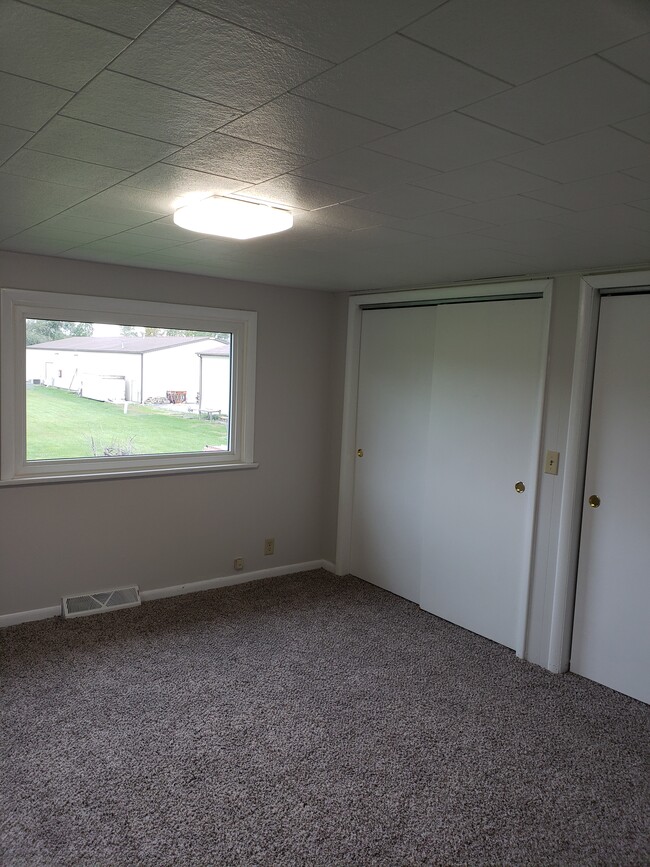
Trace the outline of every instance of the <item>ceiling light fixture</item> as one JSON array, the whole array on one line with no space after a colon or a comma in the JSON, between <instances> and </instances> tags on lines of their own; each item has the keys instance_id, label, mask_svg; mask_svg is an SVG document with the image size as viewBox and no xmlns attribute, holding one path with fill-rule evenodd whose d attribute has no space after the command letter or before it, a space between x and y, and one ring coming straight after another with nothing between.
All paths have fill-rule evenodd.
<instances>
[{"instance_id":1,"label":"ceiling light fixture","mask_svg":"<svg viewBox=\"0 0 650 867\"><path fill-rule=\"evenodd\" d=\"M248 239L287 230L293 226L293 216L288 210L260 202L224 197L213 196L189 204L176 210L173 217L174 223L179 226L195 232L238 239Z\"/></svg>"}]
</instances>

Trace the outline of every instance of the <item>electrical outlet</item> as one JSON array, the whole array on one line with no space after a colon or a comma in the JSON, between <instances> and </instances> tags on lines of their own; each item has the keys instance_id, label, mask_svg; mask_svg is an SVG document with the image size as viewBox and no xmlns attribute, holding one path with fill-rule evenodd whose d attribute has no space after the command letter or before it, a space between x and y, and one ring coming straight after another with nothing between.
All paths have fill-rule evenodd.
<instances>
[{"instance_id":1,"label":"electrical outlet","mask_svg":"<svg viewBox=\"0 0 650 867\"><path fill-rule=\"evenodd\" d=\"M274 538L267 538L264 542L264 555L274 555L275 540Z\"/></svg>"},{"instance_id":2,"label":"electrical outlet","mask_svg":"<svg viewBox=\"0 0 650 867\"><path fill-rule=\"evenodd\" d=\"M244 559L242 558L236 558L233 563L235 571L242 571L244 568Z\"/></svg>"}]
</instances>

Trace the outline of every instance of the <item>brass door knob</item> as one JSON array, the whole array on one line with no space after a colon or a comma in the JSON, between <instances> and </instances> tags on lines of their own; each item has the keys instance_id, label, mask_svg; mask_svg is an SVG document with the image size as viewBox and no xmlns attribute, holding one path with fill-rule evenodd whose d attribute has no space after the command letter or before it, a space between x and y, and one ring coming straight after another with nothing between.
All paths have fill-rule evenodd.
<instances>
[{"instance_id":1,"label":"brass door knob","mask_svg":"<svg viewBox=\"0 0 650 867\"><path fill-rule=\"evenodd\" d=\"M514 488L517 493L523 493L525 490L525 484L521 481L519 481L515 483Z\"/></svg>"},{"instance_id":2,"label":"brass door knob","mask_svg":"<svg viewBox=\"0 0 650 867\"><path fill-rule=\"evenodd\" d=\"M600 506L601 502L600 498L596 495L591 495L588 499L588 503L591 508L597 508Z\"/></svg>"},{"instance_id":3,"label":"brass door knob","mask_svg":"<svg viewBox=\"0 0 650 867\"><path fill-rule=\"evenodd\" d=\"M364 456L364 452L363 449L359 448L358 450L357 448L357 457L361 457L360 458Z\"/></svg>"}]
</instances>

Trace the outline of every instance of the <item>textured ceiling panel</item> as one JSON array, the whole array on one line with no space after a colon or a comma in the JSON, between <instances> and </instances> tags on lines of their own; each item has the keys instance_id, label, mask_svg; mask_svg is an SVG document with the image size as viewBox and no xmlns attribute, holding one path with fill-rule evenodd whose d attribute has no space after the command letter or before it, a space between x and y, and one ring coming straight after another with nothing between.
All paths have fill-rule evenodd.
<instances>
[{"instance_id":1,"label":"textured ceiling panel","mask_svg":"<svg viewBox=\"0 0 650 867\"><path fill-rule=\"evenodd\" d=\"M650 83L650 34L646 34L607 51L602 54L604 58Z\"/></svg>"},{"instance_id":2,"label":"textured ceiling panel","mask_svg":"<svg viewBox=\"0 0 650 867\"><path fill-rule=\"evenodd\" d=\"M292 95L285 95L226 126L222 132L235 137L270 145L279 149L316 158L323 157L347 148L366 143L392 132L392 128Z\"/></svg>"},{"instance_id":3,"label":"textured ceiling panel","mask_svg":"<svg viewBox=\"0 0 650 867\"><path fill-rule=\"evenodd\" d=\"M115 168L137 171L157 161L174 152L177 148L169 144L68 118L57 116L40 132L29 141L29 148L36 150L56 154Z\"/></svg>"},{"instance_id":4,"label":"textured ceiling panel","mask_svg":"<svg viewBox=\"0 0 650 867\"><path fill-rule=\"evenodd\" d=\"M545 182L539 176L495 161L486 162L442 174L438 173L432 176L418 180L417 185L472 201L482 201L520 193L539 188ZM504 162L510 161L511 157L503 157Z\"/></svg>"},{"instance_id":5,"label":"textured ceiling panel","mask_svg":"<svg viewBox=\"0 0 650 867\"><path fill-rule=\"evenodd\" d=\"M427 215L437 211L451 209L463 204L465 200L425 189L409 185L396 185L373 194L367 195L351 203L353 207L358 204L360 208L371 211L375 211L397 217L410 218Z\"/></svg>"},{"instance_id":6,"label":"textured ceiling panel","mask_svg":"<svg viewBox=\"0 0 650 867\"><path fill-rule=\"evenodd\" d=\"M370 193L399 182L415 182L424 177L429 178L433 174L429 168L362 148L355 148L318 161L309 163L293 170L292 174L337 185L350 187Z\"/></svg>"},{"instance_id":7,"label":"textured ceiling panel","mask_svg":"<svg viewBox=\"0 0 650 867\"><path fill-rule=\"evenodd\" d=\"M166 161L177 165L239 179L253 183L261 182L285 173L301 165L306 161L305 157L292 154L261 144L230 137L219 133L214 133L168 157Z\"/></svg>"},{"instance_id":8,"label":"textured ceiling panel","mask_svg":"<svg viewBox=\"0 0 650 867\"><path fill-rule=\"evenodd\" d=\"M241 110L249 110L301 83L330 66L327 62L241 28L178 4L168 11L114 63L111 68L159 84Z\"/></svg>"},{"instance_id":9,"label":"textured ceiling panel","mask_svg":"<svg viewBox=\"0 0 650 867\"><path fill-rule=\"evenodd\" d=\"M198 98L114 72L104 71L68 103L62 111L63 115L178 145L186 145L237 117L239 113L229 108Z\"/></svg>"},{"instance_id":10,"label":"textured ceiling panel","mask_svg":"<svg viewBox=\"0 0 650 867\"><path fill-rule=\"evenodd\" d=\"M532 141L458 113L452 113L386 137L369 145L370 149L390 154L397 157L430 166L441 171L447 171L502 156L534 146Z\"/></svg>"},{"instance_id":11,"label":"textured ceiling panel","mask_svg":"<svg viewBox=\"0 0 650 867\"><path fill-rule=\"evenodd\" d=\"M242 191L242 195L308 210L312 210L352 200L361 197L363 192L338 187L309 179L289 175L285 175L263 183L246 188Z\"/></svg>"},{"instance_id":12,"label":"textured ceiling panel","mask_svg":"<svg viewBox=\"0 0 650 867\"><path fill-rule=\"evenodd\" d=\"M397 128L404 128L451 111L507 89L508 85L417 43L400 36L392 36L364 52L324 73L296 89L298 94Z\"/></svg>"},{"instance_id":13,"label":"textured ceiling panel","mask_svg":"<svg viewBox=\"0 0 650 867\"><path fill-rule=\"evenodd\" d=\"M643 83L629 74L598 58L588 58L571 66L509 91L490 98L465 109L467 114L513 132L541 142L550 142L580 133L642 113L650 104L650 85Z\"/></svg>"},{"instance_id":14,"label":"textured ceiling panel","mask_svg":"<svg viewBox=\"0 0 650 867\"><path fill-rule=\"evenodd\" d=\"M4 0L0 6L0 70L74 91L82 86L120 53L130 43L128 39L64 17L10 0Z\"/></svg>"},{"instance_id":15,"label":"textured ceiling panel","mask_svg":"<svg viewBox=\"0 0 650 867\"><path fill-rule=\"evenodd\" d=\"M173 0L27 0L29 4L53 11L89 24L133 38L137 36L163 12L172 4Z\"/></svg>"},{"instance_id":16,"label":"textured ceiling panel","mask_svg":"<svg viewBox=\"0 0 650 867\"><path fill-rule=\"evenodd\" d=\"M128 177L129 173L125 171L24 148L0 167L0 171L38 180L51 181L55 179L56 183L88 190L90 194L107 188Z\"/></svg>"},{"instance_id":17,"label":"textured ceiling panel","mask_svg":"<svg viewBox=\"0 0 650 867\"><path fill-rule=\"evenodd\" d=\"M187 4L272 37L280 41L329 60L339 62L368 47L443 3L447 0L357 0L326 0L285 0L281 3L264 0L188 0Z\"/></svg>"},{"instance_id":18,"label":"textured ceiling panel","mask_svg":"<svg viewBox=\"0 0 650 867\"><path fill-rule=\"evenodd\" d=\"M495 0L478 3L474 0L453 0L403 31L413 38L511 83L519 84L616 45L650 29L650 7L646 0L548 0Z\"/></svg>"},{"instance_id":19,"label":"textured ceiling panel","mask_svg":"<svg viewBox=\"0 0 650 867\"><path fill-rule=\"evenodd\" d=\"M28 131L4 125L0 125L0 162L7 159L26 143L31 138L32 133Z\"/></svg>"},{"instance_id":20,"label":"textured ceiling panel","mask_svg":"<svg viewBox=\"0 0 650 867\"><path fill-rule=\"evenodd\" d=\"M605 174L622 169L634 167L650 159L650 146L615 129L606 127L598 130L529 150L502 158L504 162L555 181L566 182Z\"/></svg>"},{"instance_id":21,"label":"textured ceiling panel","mask_svg":"<svg viewBox=\"0 0 650 867\"><path fill-rule=\"evenodd\" d=\"M185 195L195 193L203 193L207 195L221 195L241 189L249 184L241 181L203 172L199 172L177 166L158 163L132 176L121 185L125 187L132 187L166 193L170 202Z\"/></svg>"},{"instance_id":22,"label":"textured ceiling panel","mask_svg":"<svg viewBox=\"0 0 650 867\"><path fill-rule=\"evenodd\" d=\"M5 124L27 130L37 131L73 96L72 92L20 77L0 72L0 116Z\"/></svg>"},{"instance_id":23,"label":"textured ceiling panel","mask_svg":"<svg viewBox=\"0 0 650 867\"><path fill-rule=\"evenodd\" d=\"M650 250L650 3L646 0L361 0L111 0L0 0L0 245L2 249L321 289L344 290L399 287L519 274L644 265ZM236 195L280 202L294 211L293 230L245 242L202 236L174 225L171 212L180 205L209 195Z\"/></svg>"},{"instance_id":24,"label":"textured ceiling panel","mask_svg":"<svg viewBox=\"0 0 650 867\"><path fill-rule=\"evenodd\" d=\"M633 136L646 142L650 142L650 112L616 124L617 128L628 133Z\"/></svg>"},{"instance_id":25,"label":"textured ceiling panel","mask_svg":"<svg viewBox=\"0 0 650 867\"><path fill-rule=\"evenodd\" d=\"M573 210L586 210L601 207L608 204L630 203L650 196L650 185L639 180L620 173L615 173L597 178L591 178L562 185L555 185L537 190L528 194L539 201L551 203Z\"/></svg>"}]
</instances>

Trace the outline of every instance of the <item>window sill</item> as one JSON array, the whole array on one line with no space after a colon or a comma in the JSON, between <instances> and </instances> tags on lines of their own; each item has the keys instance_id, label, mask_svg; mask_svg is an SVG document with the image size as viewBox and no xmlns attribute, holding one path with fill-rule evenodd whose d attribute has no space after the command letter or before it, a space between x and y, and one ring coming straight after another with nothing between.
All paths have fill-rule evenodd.
<instances>
[{"instance_id":1,"label":"window sill","mask_svg":"<svg viewBox=\"0 0 650 867\"><path fill-rule=\"evenodd\" d=\"M28 485L39 485L57 483L85 482L110 479L116 480L130 478L166 476L170 475L221 472L225 471L257 469L260 465L255 462L247 463L239 462L207 466L196 466L153 468L134 470L118 470L107 472L97 472L70 474L49 475L0 480L0 487L8 487Z\"/></svg>"}]
</instances>

